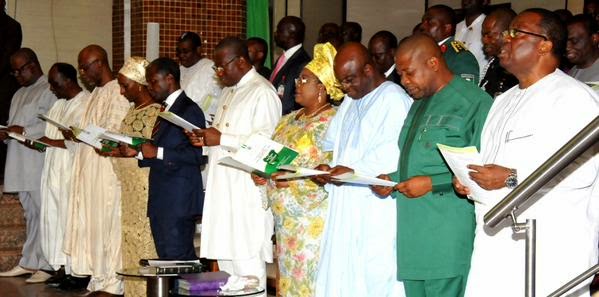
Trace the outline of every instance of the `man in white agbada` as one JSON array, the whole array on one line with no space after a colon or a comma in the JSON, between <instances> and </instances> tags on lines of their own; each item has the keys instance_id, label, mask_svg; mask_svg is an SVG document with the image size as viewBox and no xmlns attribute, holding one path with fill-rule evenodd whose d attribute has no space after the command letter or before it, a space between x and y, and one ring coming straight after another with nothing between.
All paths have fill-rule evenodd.
<instances>
[{"instance_id":1,"label":"man in white agbada","mask_svg":"<svg viewBox=\"0 0 599 297\"><path fill-rule=\"evenodd\" d=\"M66 276L71 274L69 260L63 250L63 243L66 226L67 215L73 159L78 144L72 141L65 140L58 127L48 123L46 126L45 135L41 140L52 145L46 148L45 160L41 180L41 200L40 233L42 249L46 258L53 269L57 270L64 266ZM50 69L48 76L51 91L59 98L46 115L51 119L57 121L67 127L74 126L80 126L80 121L89 99L89 92L79 87L77 79L77 70L69 64L63 63L56 63Z\"/></svg>"},{"instance_id":2,"label":"man in white agbada","mask_svg":"<svg viewBox=\"0 0 599 297\"><path fill-rule=\"evenodd\" d=\"M10 277L33 273L25 282L30 283L43 282L51 276L40 269L51 270L42 252L39 234L41 200L40 195L40 178L44 160L44 153L31 149L14 139L10 138L8 144L4 181L4 192L18 192L26 220L26 240L23 246L21 258L17 266L6 272L0 273L0 277ZM51 93L47 80L42 71L36 55L30 48L21 48L11 56L10 63L12 73L21 87L14 95L9 112L8 129L1 129L0 140L7 140L7 132L11 132L35 139L44 135L45 123L36 116L40 113L46 113L56 100L55 96Z\"/></svg>"},{"instance_id":3,"label":"man in white agbada","mask_svg":"<svg viewBox=\"0 0 599 297\"><path fill-rule=\"evenodd\" d=\"M111 160L96 153L93 147L81 144L75 154L71 183L67 222L68 228L65 232L65 253L70 256L73 273L80 275L92 275L87 290L94 291L103 291L113 294L122 294L123 290L122 280L115 274L121 267L121 201L121 190L117 177L114 172ZM121 123L129 108L129 103L120 93L120 88L109 67L105 50L98 45L91 45L84 48L78 55L78 66L81 77L95 87L90 96L88 105L81 119L81 129L93 124L111 131L119 131Z\"/></svg>"},{"instance_id":4,"label":"man in white agbada","mask_svg":"<svg viewBox=\"0 0 599 297\"><path fill-rule=\"evenodd\" d=\"M366 297L405 296L403 286L396 278L396 208L394 199L380 199L365 185L346 184L338 185L332 184L328 176L314 177L315 182L322 184L326 183L325 188L329 194L329 209L322 241L321 258L317 275L316 296ZM332 176L354 171L360 174L373 177L382 172L394 172L399 157L398 138L404 121L413 100L398 85L386 80L375 68L367 49L359 43L349 43L340 48L335 59L335 73L347 95L330 125L322 145L325 151L333 151L333 159L331 164L318 166L317 169L331 172Z\"/></svg>"},{"instance_id":5,"label":"man in white agbada","mask_svg":"<svg viewBox=\"0 0 599 297\"><path fill-rule=\"evenodd\" d=\"M519 84L496 98L490 111L482 133L481 150L484 166L470 165L472 179L488 191L481 197L475 197L486 203L475 205L477 224L471 267L465 296L474 297L524 296L525 242L523 238L514 239L511 228L507 227L490 230L484 227L483 216L515 187L518 181L526 179L531 173L599 114L599 98L591 89L560 71L557 67L565 46L566 35L565 29L554 14L544 9L529 9L519 14L512 22L500 54L501 65L518 78ZM546 296L574 277L597 263L598 256L597 252L599 225L599 200L598 193L599 163L596 146L578 159L563 173L537 194L538 200L518 216L519 221L535 218L537 226L536 291L537 296ZM564 296L589 296L588 281ZM470 191L456 180L453 185L459 193L466 194Z\"/></svg>"},{"instance_id":6,"label":"man in white agbada","mask_svg":"<svg viewBox=\"0 0 599 297\"><path fill-rule=\"evenodd\" d=\"M185 32L179 37L176 50L177 56L179 60L181 77L180 80L181 87L190 98L199 105L204 112L205 118L207 122L207 127L209 127L213 120L215 115L221 90L218 80L212 67L215 63L208 58L202 57L201 50L201 38L195 32Z\"/></svg>"},{"instance_id":7,"label":"man in white agbada","mask_svg":"<svg viewBox=\"0 0 599 297\"><path fill-rule=\"evenodd\" d=\"M488 4L489 0L462 0L461 2L462 8L465 14L465 19L456 25L455 39L464 43L468 49L475 57L479 66L480 81L484 75L484 69L488 63L488 62L483 51L482 36L482 25L486 16L483 12L483 8L485 4Z\"/></svg>"},{"instance_id":8,"label":"man in white agbada","mask_svg":"<svg viewBox=\"0 0 599 297\"><path fill-rule=\"evenodd\" d=\"M215 49L215 66L217 75L225 87L223 91L212 127L204 130L195 130L193 134L189 134L191 142L197 146L202 146L208 151L209 161L209 172L205 196L202 224L200 257L218 260L219 268L233 275L254 275L260 279L260 285L264 288L266 284L265 262L272 262L272 249L273 219L271 211L263 204L264 194L253 182L249 173L232 167L218 164L219 159L233 155L247 137L253 134L260 133L270 138L281 116L281 102L270 82L257 73L250 63L246 46L242 40L235 38L224 38Z\"/></svg>"}]
</instances>

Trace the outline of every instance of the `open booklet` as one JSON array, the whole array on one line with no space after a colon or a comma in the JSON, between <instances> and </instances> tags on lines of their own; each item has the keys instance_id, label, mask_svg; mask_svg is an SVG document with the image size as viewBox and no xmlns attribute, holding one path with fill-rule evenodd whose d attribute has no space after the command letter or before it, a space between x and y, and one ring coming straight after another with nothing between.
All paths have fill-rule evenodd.
<instances>
[{"instance_id":1,"label":"open booklet","mask_svg":"<svg viewBox=\"0 0 599 297\"><path fill-rule=\"evenodd\" d=\"M84 130L73 126L71 128L77 139L93 147L105 152L109 151L113 148L117 148L120 143L124 143L136 149L142 144L152 140L146 138L129 136L109 131L104 128L90 124Z\"/></svg>"},{"instance_id":2,"label":"open booklet","mask_svg":"<svg viewBox=\"0 0 599 297\"><path fill-rule=\"evenodd\" d=\"M21 134L16 133L12 132L7 132L8 136L18 141L23 142L27 142L39 150L45 150L46 147L54 147L48 143L44 142L40 140L29 138Z\"/></svg>"},{"instance_id":3,"label":"open booklet","mask_svg":"<svg viewBox=\"0 0 599 297\"><path fill-rule=\"evenodd\" d=\"M64 130L71 130L71 128L66 125L63 124L56 120L52 119L46 115L42 114L38 114L38 117L43 120L55 126L59 129Z\"/></svg>"},{"instance_id":4,"label":"open booklet","mask_svg":"<svg viewBox=\"0 0 599 297\"><path fill-rule=\"evenodd\" d=\"M485 203L476 197L483 197L485 190L483 189L475 182L470 178L469 174L471 170L466 167L471 164L478 165L483 164L481 155L479 153L476 147L472 146L460 148L458 147L453 147L437 143L437 146L451 170L459 181L465 186L469 188L470 192L469 198L478 203L485 204Z\"/></svg>"},{"instance_id":5,"label":"open booklet","mask_svg":"<svg viewBox=\"0 0 599 297\"><path fill-rule=\"evenodd\" d=\"M222 158L217 162L223 165L233 167L249 172L256 172L263 175L269 175L277 171L281 165L289 165L299 154L292 149L274 141L264 135L258 134L253 134L243 143L234 155Z\"/></svg>"},{"instance_id":6,"label":"open booklet","mask_svg":"<svg viewBox=\"0 0 599 297\"><path fill-rule=\"evenodd\" d=\"M167 111L163 112L161 112L157 115L159 116L170 122L175 125L180 127L186 130L191 131L195 129L200 129L200 128L191 123L175 114L171 112Z\"/></svg>"}]
</instances>

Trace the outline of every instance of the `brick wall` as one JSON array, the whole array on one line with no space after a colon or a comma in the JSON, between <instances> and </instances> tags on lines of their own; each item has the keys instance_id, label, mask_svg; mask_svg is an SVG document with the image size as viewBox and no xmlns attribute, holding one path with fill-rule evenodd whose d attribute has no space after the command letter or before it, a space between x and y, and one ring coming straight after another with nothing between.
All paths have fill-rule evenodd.
<instances>
[{"instance_id":1,"label":"brick wall","mask_svg":"<svg viewBox=\"0 0 599 297\"><path fill-rule=\"evenodd\" d=\"M148 0L131 0L131 55L145 56L146 32L146 23L151 22L156 22L160 24L160 56L175 58L176 39L182 32L191 31L198 33L203 41L202 51L207 57L212 58L212 52L218 41L227 36L236 36L245 37L246 27L246 0L172 0L168 1ZM123 38L123 0L113 0L113 61L114 69L117 70L122 66L124 45Z\"/></svg>"}]
</instances>

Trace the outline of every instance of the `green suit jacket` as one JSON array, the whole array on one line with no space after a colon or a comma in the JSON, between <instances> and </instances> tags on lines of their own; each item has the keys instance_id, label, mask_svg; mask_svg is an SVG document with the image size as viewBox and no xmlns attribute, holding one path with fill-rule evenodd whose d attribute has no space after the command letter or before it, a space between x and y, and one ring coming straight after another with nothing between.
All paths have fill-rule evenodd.
<instances>
[{"instance_id":1,"label":"green suit jacket","mask_svg":"<svg viewBox=\"0 0 599 297\"><path fill-rule=\"evenodd\" d=\"M457 147L474 146L479 147L481 131L493 98L473 84L454 75L450 83L431 97L415 100L407 116L399 137L400 157L398 171L391 175L394 181L404 181L415 176L431 176L434 190L416 199L409 199L396 191L393 195L397 201L397 215L398 279L417 280L447 278L468 273L471 258L475 227L474 208L471 202L455 193L452 186L452 175L435 144L440 143Z\"/></svg>"}]
</instances>

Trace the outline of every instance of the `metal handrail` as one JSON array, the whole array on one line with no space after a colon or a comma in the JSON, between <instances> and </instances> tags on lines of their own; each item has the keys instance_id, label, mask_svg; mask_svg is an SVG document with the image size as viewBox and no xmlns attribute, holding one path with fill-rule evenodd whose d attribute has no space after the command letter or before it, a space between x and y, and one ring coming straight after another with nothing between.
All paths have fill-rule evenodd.
<instances>
[{"instance_id":1,"label":"metal handrail","mask_svg":"<svg viewBox=\"0 0 599 297\"><path fill-rule=\"evenodd\" d=\"M547 296L550 297L557 297L561 296L585 280L589 278L599 272L599 264L597 264L574 278L570 281L549 295Z\"/></svg>"},{"instance_id":2,"label":"metal handrail","mask_svg":"<svg viewBox=\"0 0 599 297\"><path fill-rule=\"evenodd\" d=\"M512 213L517 213L519 207L547 183L579 156L596 143L599 138L599 116L598 116L577 134L567 143L538 168L508 195L485 214L484 221L486 226L493 228L500 224L503 220L509 218Z\"/></svg>"}]
</instances>

